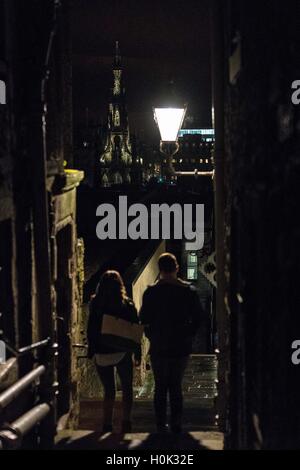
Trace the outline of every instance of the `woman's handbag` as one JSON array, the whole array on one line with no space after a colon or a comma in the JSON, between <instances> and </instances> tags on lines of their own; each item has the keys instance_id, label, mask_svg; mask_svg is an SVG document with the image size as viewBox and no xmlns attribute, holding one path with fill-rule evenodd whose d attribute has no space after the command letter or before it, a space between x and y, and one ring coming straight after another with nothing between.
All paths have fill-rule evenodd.
<instances>
[{"instance_id":1,"label":"woman's handbag","mask_svg":"<svg viewBox=\"0 0 300 470\"><path fill-rule=\"evenodd\" d=\"M107 346L117 350L127 352L131 352L135 351L140 344L142 338L144 326L136 323L132 323L128 321L115 316L105 314L103 316L101 330L101 342Z\"/></svg>"}]
</instances>

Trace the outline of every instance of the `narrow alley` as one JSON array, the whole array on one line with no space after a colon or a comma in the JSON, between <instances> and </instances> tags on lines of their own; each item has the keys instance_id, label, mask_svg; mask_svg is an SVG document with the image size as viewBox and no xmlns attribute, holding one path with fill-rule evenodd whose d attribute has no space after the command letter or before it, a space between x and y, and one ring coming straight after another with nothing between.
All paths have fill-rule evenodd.
<instances>
[{"instance_id":1,"label":"narrow alley","mask_svg":"<svg viewBox=\"0 0 300 470\"><path fill-rule=\"evenodd\" d=\"M96 450L101 457L119 452L159 450L159 456L174 448L183 451L216 450L216 458L241 450L254 451L300 450L300 248L300 223L298 202L300 198L300 0L150 0L0 0L0 444L1 456L31 451Z\"/></svg>"}]
</instances>

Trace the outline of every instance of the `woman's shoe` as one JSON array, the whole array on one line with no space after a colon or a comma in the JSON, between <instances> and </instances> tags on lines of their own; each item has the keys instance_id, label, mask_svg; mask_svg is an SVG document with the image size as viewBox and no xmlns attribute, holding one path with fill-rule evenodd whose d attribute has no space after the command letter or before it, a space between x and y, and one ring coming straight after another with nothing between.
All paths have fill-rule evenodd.
<instances>
[{"instance_id":1,"label":"woman's shoe","mask_svg":"<svg viewBox=\"0 0 300 470\"><path fill-rule=\"evenodd\" d=\"M122 424L122 432L123 434L127 433L131 433L132 431L132 425L130 421L123 421Z\"/></svg>"},{"instance_id":2,"label":"woman's shoe","mask_svg":"<svg viewBox=\"0 0 300 470\"><path fill-rule=\"evenodd\" d=\"M111 433L113 429L112 425L110 424L104 424L103 427L102 431L104 432L102 433Z\"/></svg>"}]
</instances>

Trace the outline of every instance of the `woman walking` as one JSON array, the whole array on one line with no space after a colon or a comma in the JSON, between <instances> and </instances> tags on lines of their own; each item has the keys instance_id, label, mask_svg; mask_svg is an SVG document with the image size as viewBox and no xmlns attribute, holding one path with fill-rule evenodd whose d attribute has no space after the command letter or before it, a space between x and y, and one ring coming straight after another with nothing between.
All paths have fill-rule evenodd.
<instances>
[{"instance_id":1,"label":"woman walking","mask_svg":"<svg viewBox=\"0 0 300 470\"><path fill-rule=\"evenodd\" d=\"M101 328L103 315L108 314L133 323L139 323L136 309L133 302L127 295L123 280L117 271L108 270L103 274L97 287L96 292L90 303L90 310L87 333L88 341L88 355L90 358L94 357L95 362L100 379L104 389L103 418L103 432L112 432L112 422L116 391L115 376L115 369L117 372L121 381L122 393L122 406L123 410L122 425L122 433L131 432L131 413L133 401L133 353L136 367L140 365L141 353L139 345L134 353L116 349L106 345L101 337Z\"/></svg>"}]
</instances>

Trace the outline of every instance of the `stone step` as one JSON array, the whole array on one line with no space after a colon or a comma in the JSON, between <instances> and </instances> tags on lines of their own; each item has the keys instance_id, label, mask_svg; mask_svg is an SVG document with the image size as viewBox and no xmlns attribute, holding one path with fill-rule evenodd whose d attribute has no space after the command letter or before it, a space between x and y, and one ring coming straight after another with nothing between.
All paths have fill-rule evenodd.
<instances>
[{"instance_id":1,"label":"stone step","mask_svg":"<svg viewBox=\"0 0 300 470\"><path fill-rule=\"evenodd\" d=\"M215 413L212 400L205 407L207 400L200 400L197 398L195 399L185 400L183 420L185 428L190 431L192 430L211 429L217 429L215 418ZM152 401L140 400L134 403L132 420L133 422L134 431L139 432L155 432L155 422L153 405ZM99 432L102 428L102 413L103 405L101 401L86 401L81 403L79 429L92 429ZM115 404L114 423L115 429L119 428L122 415L122 407L119 401Z\"/></svg>"},{"instance_id":2,"label":"stone step","mask_svg":"<svg viewBox=\"0 0 300 470\"><path fill-rule=\"evenodd\" d=\"M213 399L217 393L217 386L216 382L217 376L217 362L215 356L195 355L191 355L189 362L189 366L187 367L183 381L183 391L187 402L191 394L193 397L198 396L199 399L208 398ZM151 369L147 374L145 382L142 388L136 392L137 399L150 399L153 397L154 389L154 381ZM210 370L203 370L205 364L208 363L213 364L214 368Z\"/></svg>"},{"instance_id":3,"label":"stone step","mask_svg":"<svg viewBox=\"0 0 300 470\"><path fill-rule=\"evenodd\" d=\"M96 433L92 430L66 430L58 433L56 437L56 449L81 449L134 450L144 449L163 450L167 449L182 450L222 450L224 438L222 433L214 431L189 432L180 436L173 436L170 434L163 436L144 432L121 435L113 434L106 434Z\"/></svg>"}]
</instances>

